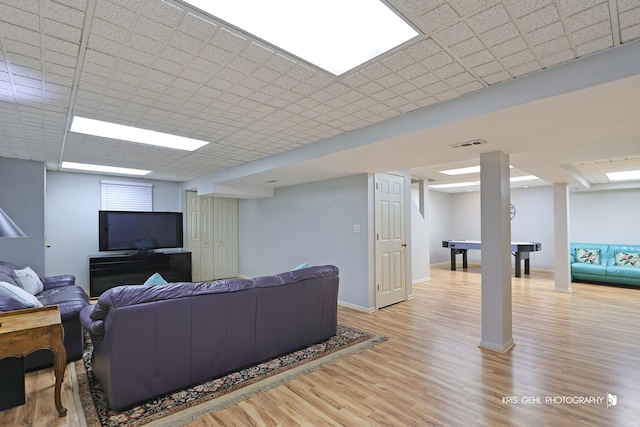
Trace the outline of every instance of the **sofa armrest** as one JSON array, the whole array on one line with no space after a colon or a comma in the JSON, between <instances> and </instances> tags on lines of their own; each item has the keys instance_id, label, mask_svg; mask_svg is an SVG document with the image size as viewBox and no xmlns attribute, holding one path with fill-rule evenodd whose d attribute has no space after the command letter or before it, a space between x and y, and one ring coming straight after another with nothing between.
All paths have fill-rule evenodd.
<instances>
[{"instance_id":1,"label":"sofa armrest","mask_svg":"<svg viewBox=\"0 0 640 427\"><path fill-rule=\"evenodd\" d=\"M104 320L93 320L91 317L91 313L93 312L94 306L91 305L86 307L80 311L79 319L82 326L93 336L100 336L104 335Z\"/></svg>"},{"instance_id":2,"label":"sofa armrest","mask_svg":"<svg viewBox=\"0 0 640 427\"><path fill-rule=\"evenodd\" d=\"M42 277L41 280L42 281L44 290L61 287L75 285L75 276L71 275L57 275L59 276Z\"/></svg>"}]
</instances>

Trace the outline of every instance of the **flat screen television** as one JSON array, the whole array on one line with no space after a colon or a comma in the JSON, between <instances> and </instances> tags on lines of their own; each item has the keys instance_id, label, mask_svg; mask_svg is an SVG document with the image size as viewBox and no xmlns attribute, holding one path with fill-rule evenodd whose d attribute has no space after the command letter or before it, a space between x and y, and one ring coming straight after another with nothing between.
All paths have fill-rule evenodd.
<instances>
[{"instance_id":1,"label":"flat screen television","mask_svg":"<svg viewBox=\"0 0 640 427\"><path fill-rule=\"evenodd\" d=\"M99 211L99 251L113 251L136 250L140 252L145 252L149 250L165 248L183 248L183 216L181 212L145 212L123 211Z\"/></svg>"}]
</instances>

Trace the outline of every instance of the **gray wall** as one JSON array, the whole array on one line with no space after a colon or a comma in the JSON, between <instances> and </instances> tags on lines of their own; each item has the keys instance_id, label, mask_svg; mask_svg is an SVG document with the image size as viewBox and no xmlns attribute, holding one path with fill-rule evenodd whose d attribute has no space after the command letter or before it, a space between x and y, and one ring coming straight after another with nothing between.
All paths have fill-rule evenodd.
<instances>
[{"instance_id":1,"label":"gray wall","mask_svg":"<svg viewBox=\"0 0 640 427\"><path fill-rule=\"evenodd\" d=\"M153 183L153 211L182 211L180 183L160 181L142 180L134 178L122 178L90 174L57 172L47 171L46 210L46 243L51 246L46 250L46 275L71 274L76 276L77 284L89 290L89 256L101 254L98 250L98 212L100 208L100 180L139 182Z\"/></svg>"},{"instance_id":2,"label":"gray wall","mask_svg":"<svg viewBox=\"0 0 640 427\"><path fill-rule=\"evenodd\" d=\"M516 216L511 222L511 241L534 241L542 244L542 251L531 253L531 264L532 268L547 270L553 269L554 263L553 208L553 187L548 186L511 190L511 203L516 207ZM438 247L432 255L432 264L436 259L440 262L449 262L450 256L450 249L442 248L441 241L450 239L459 240L481 240L480 209L480 191L473 192L455 193L449 195L449 214L451 219L449 225L449 236L436 242ZM468 254L469 263L481 263L481 250L470 250ZM461 255L457 260L461 263ZM447 202L442 197L441 202Z\"/></svg>"},{"instance_id":3,"label":"gray wall","mask_svg":"<svg viewBox=\"0 0 640 427\"><path fill-rule=\"evenodd\" d=\"M363 174L276 189L274 197L269 198L239 200L239 270L242 275L255 276L274 274L289 270L304 262L314 265L333 264L340 269L339 301L363 308L370 308L369 295L371 291L369 284L368 260L371 231L368 216L368 175ZM360 225L360 232L353 232L356 224Z\"/></svg>"},{"instance_id":4,"label":"gray wall","mask_svg":"<svg viewBox=\"0 0 640 427\"><path fill-rule=\"evenodd\" d=\"M571 242L600 243L640 244L640 189L629 189L625 190L597 191L581 193L570 193L569 199L570 203L570 216L569 237Z\"/></svg>"},{"instance_id":5,"label":"gray wall","mask_svg":"<svg viewBox=\"0 0 640 427\"><path fill-rule=\"evenodd\" d=\"M410 249L411 259L411 282L416 283L430 278L430 251L429 244L430 240L429 231L429 219L428 212L429 194L428 187L425 182L425 188L422 195L425 204L424 213L420 212L420 190L418 184L412 184L411 189L411 245Z\"/></svg>"},{"instance_id":6,"label":"gray wall","mask_svg":"<svg viewBox=\"0 0 640 427\"><path fill-rule=\"evenodd\" d=\"M430 264L436 264L449 262L449 254L447 250L442 248L441 241L452 239L451 229L452 225L451 195L447 193L429 190L428 213L429 234L430 238L429 245Z\"/></svg>"},{"instance_id":7,"label":"gray wall","mask_svg":"<svg viewBox=\"0 0 640 427\"><path fill-rule=\"evenodd\" d=\"M569 194L569 236L571 242L640 244L640 230L636 220L640 206L640 189L575 192ZM441 247L441 240L454 239L480 240L480 192L448 194L430 190L429 199L431 264L449 262L449 250ZM546 270L555 270L553 212L553 186L511 190L511 203L516 207L516 215L512 222L512 241L534 241L542 243L542 251L531 254L531 268ZM469 262L481 263L481 251L468 251Z\"/></svg>"},{"instance_id":8,"label":"gray wall","mask_svg":"<svg viewBox=\"0 0 640 427\"><path fill-rule=\"evenodd\" d=\"M29 266L39 275L43 275L45 270L44 234L45 230L45 167L43 162L0 158L0 206L9 216L26 234L28 238L0 238L0 260L7 261L22 267Z\"/></svg>"}]
</instances>

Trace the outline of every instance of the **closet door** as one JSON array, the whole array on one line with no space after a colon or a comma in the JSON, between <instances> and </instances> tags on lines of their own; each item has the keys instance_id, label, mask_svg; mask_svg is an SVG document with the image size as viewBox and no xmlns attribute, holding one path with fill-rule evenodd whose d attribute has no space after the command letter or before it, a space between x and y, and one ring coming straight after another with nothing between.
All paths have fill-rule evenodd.
<instances>
[{"instance_id":1,"label":"closet door","mask_svg":"<svg viewBox=\"0 0 640 427\"><path fill-rule=\"evenodd\" d=\"M213 212L214 202L213 197L199 196L195 192L189 191L187 194L187 249L192 255L192 281L199 281L212 280L214 259L213 250Z\"/></svg>"},{"instance_id":2,"label":"closet door","mask_svg":"<svg viewBox=\"0 0 640 427\"><path fill-rule=\"evenodd\" d=\"M203 281L238 276L238 199L220 198L208 196L199 196L194 192L189 191L187 195L187 250L192 253L192 273L194 281Z\"/></svg>"}]
</instances>

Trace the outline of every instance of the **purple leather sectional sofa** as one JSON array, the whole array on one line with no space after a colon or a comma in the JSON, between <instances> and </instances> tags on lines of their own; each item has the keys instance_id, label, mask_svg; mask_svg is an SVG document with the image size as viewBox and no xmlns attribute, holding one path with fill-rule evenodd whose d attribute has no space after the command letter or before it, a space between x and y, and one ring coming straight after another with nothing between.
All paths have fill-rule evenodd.
<instances>
[{"instance_id":1,"label":"purple leather sectional sofa","mask_svg":"<svg viewBox=\"0 0 640 427\"><path fill-rule=\"evenodd\" d=\"M81 358L84 350L84 340L79 317L81 309L89 305L89 299L87 293L79 286L75 285L75 277L71 275L61 275L40 278L43 284L43 291L35 296L44 306L59 305L64 333L64 343L68 361L73 361ZM35 370L53 365L53 353L49 350L39 350L27 355L24 359L25 370ZM19 286L12 271L22 268L8 262L0 261L0 280ZM15 301L5 300L0 301L0 311L8 311L26 308Z\"/></svg>"},{"instance_id":2,"label":"purple leather sectional sofa","mask_svg":"<svg viewBox=\"0 0 640 427\"><path fill-rule=\"evenodd\" d=\"M211 282L189 282L147 286L131 285L113 288L103 293L95 305L83 309L80 314L82 325L89 331L94 348L92 358L93 371L100 382L111 407L118 410L155 396L231 372L325 340L337 333L338 267L328 265L312 267L271 276L249 279L229 279Z\"/></svg>"}]
</instances>

